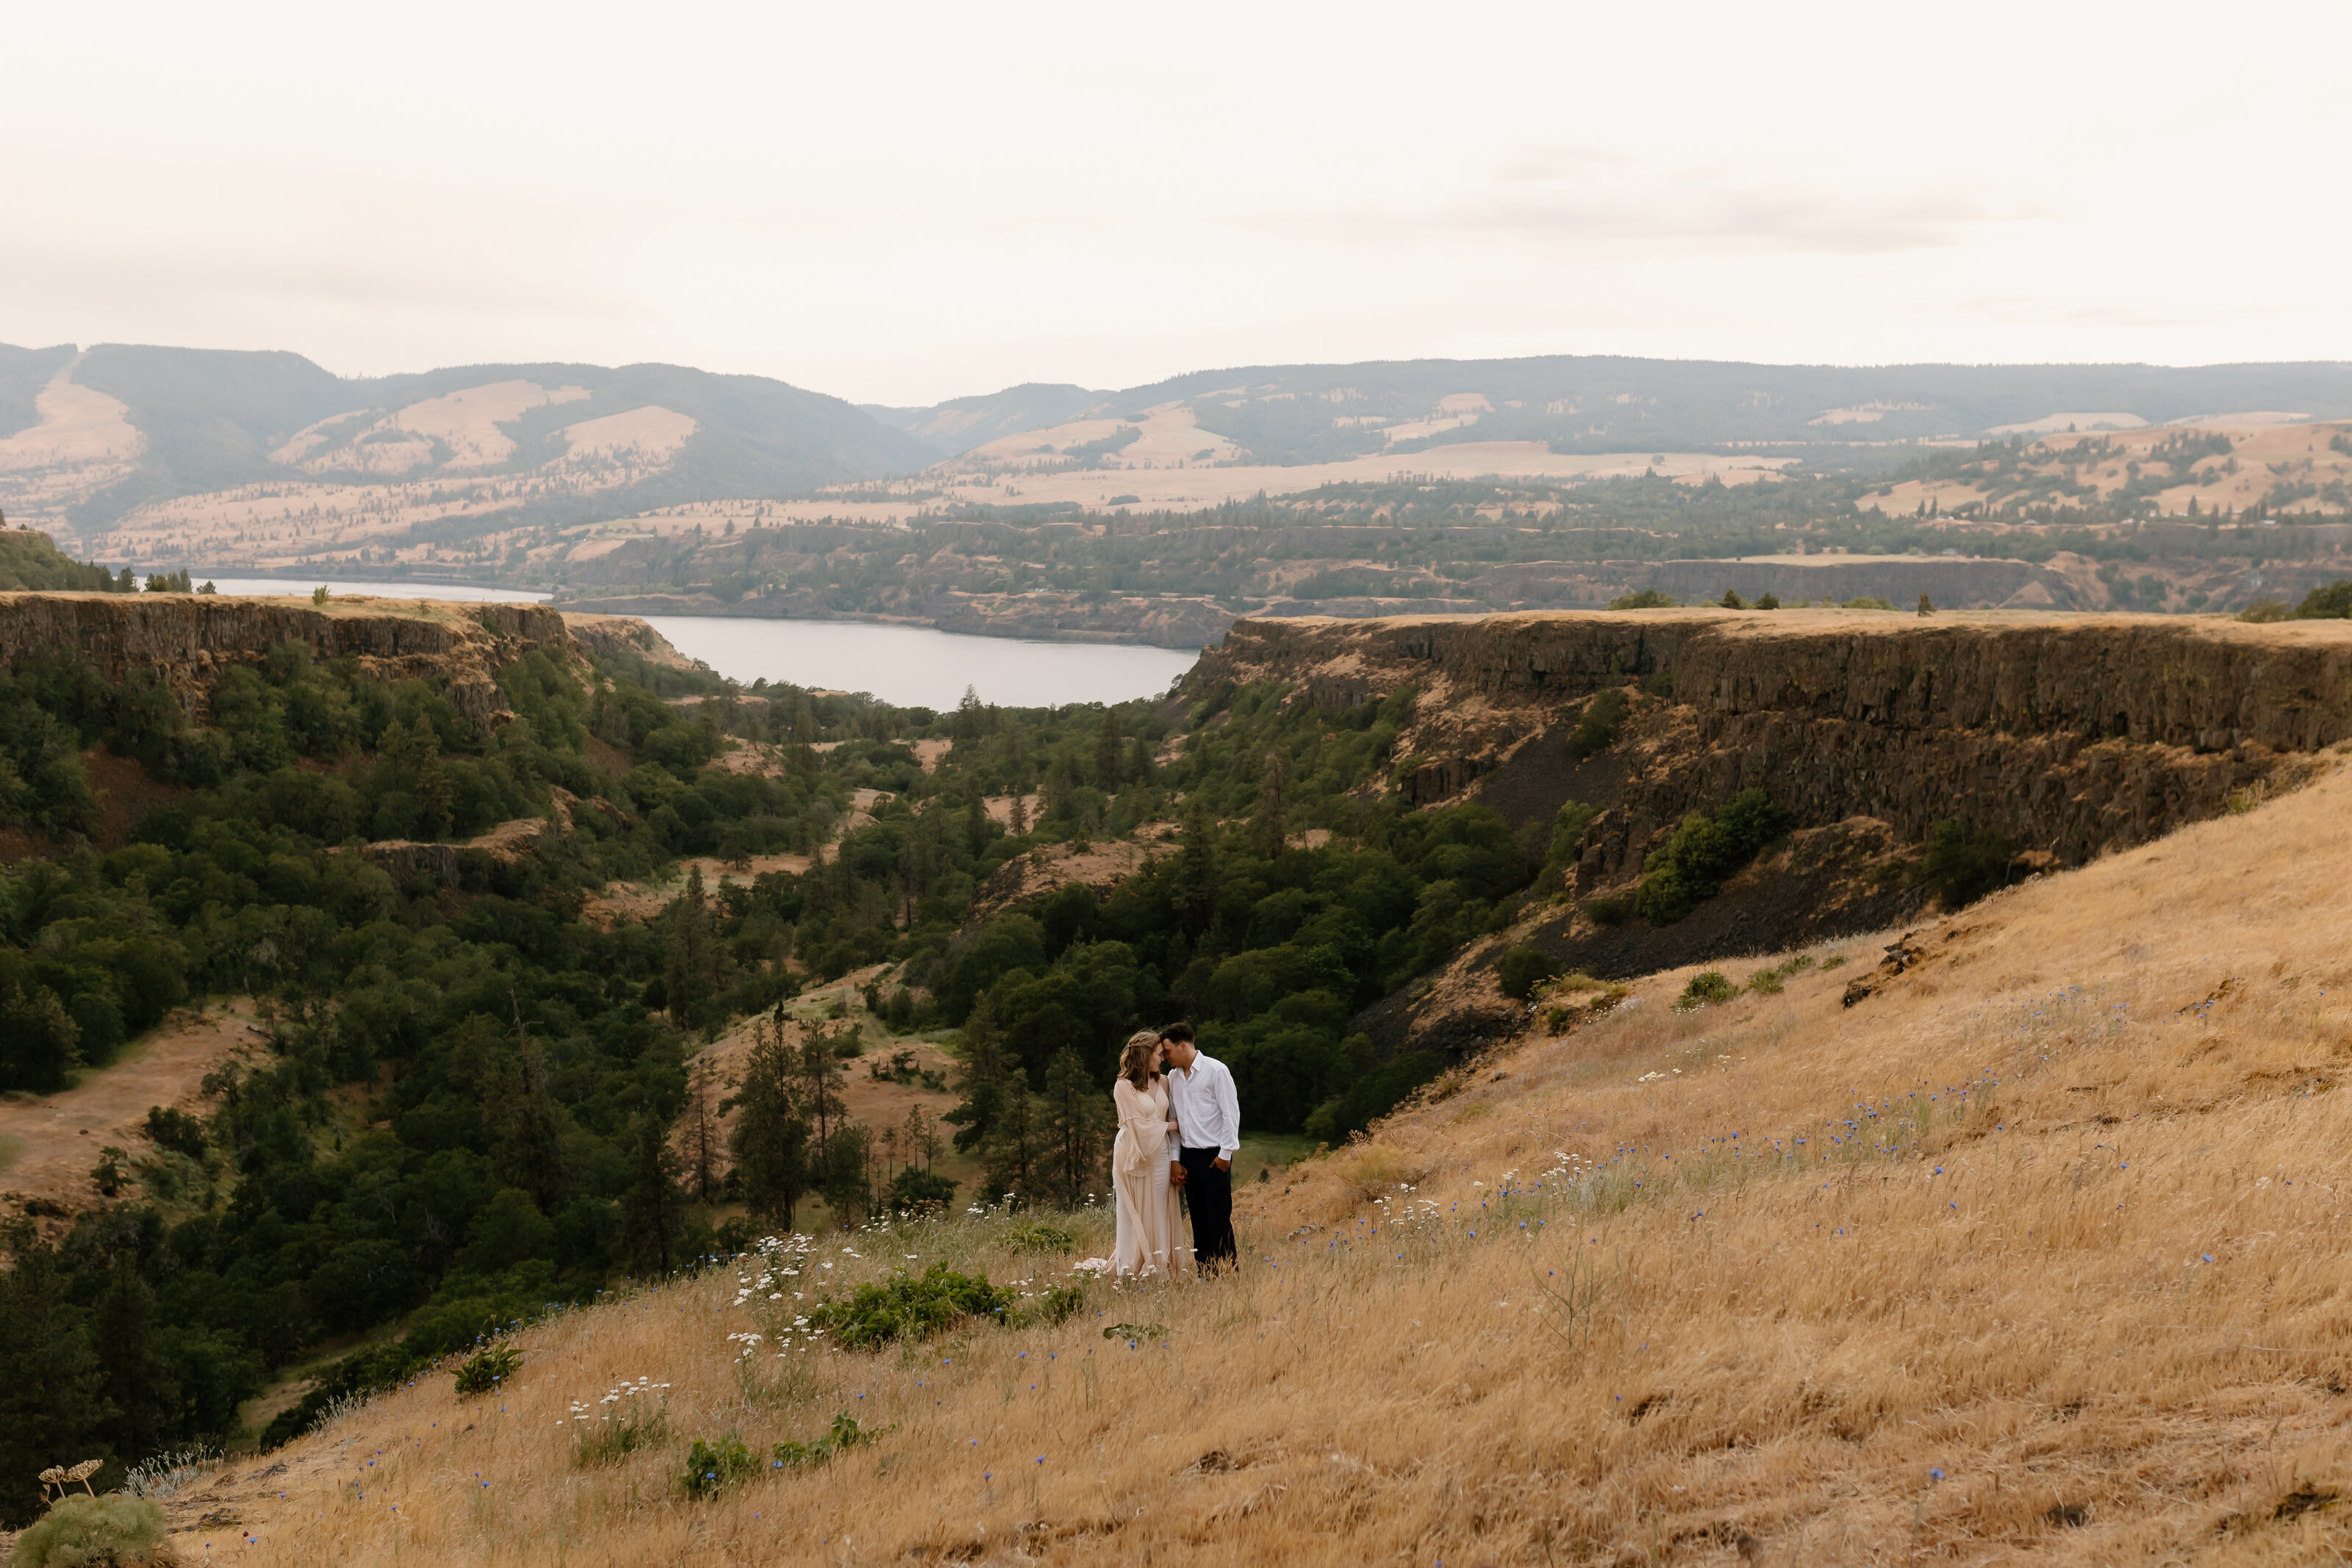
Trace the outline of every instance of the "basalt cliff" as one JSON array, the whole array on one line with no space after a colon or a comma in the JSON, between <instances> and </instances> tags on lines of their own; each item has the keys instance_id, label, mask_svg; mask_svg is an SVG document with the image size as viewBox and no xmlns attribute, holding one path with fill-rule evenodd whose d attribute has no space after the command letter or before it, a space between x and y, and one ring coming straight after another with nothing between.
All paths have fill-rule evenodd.
<instances>
[{"instance_id":1,"label":"basalt cliff","mask_svg":"<svg viewBox=\"0 0 2352 1568\"><path fill-rule=\"evenodd\" d=\"M1362 704L1409 687L1417 695L1390 778L1411 805L1482 800L1539 839L1567 801L1594 808L1560 874L1538 889L1517 927L1457 959L1429 1001L1391 1006L1367 1023L1389 1042L1470 1021L1469 1037L1509 1026L1485 971L1504 946L1525 941L1595 975L1626 974L1889 926L1925 913L1932 901L1916 873L1935 825L1955 820L2015 845L2014 875L2079 863L2296 786L2323 764L2317 754L2352 737L2352 623L2118 615L1706 611L1242 622L1201 661L1192 689L1269 683L1314 706ZM1624 915L1622 894L1687 812L1711 810L1748 788L1762 788L1795 829L1723 891L1680 921L1654 928ZM1612 690L1624 695L1622 721L1601 746L1570 744L1590 704Z\"/></svg>"},{"instance_id":2,"label":"basalt cliff","mask_svg":"<svg viewBox=\"0 0 2352 1568\"><path fill-rule=\"evenodd\" d=\"M280 643L300 643L320 662L353 657L367 674L388 682L425 677L443 684L446 697L474 723L494 728L511 715L495 680L502 667L533 650L572 660L596 651L624 648L658 661L677 661L675 650L642 622L617 617L571 617L539 604L471 603L355 597L322 601L202 594L0 592L0 667L12 667L39 649L76 650L109 680L143 673L169 686L193 716L201 716L222 671L235 664L257 663Z\"/></svg>"}]
</instances>

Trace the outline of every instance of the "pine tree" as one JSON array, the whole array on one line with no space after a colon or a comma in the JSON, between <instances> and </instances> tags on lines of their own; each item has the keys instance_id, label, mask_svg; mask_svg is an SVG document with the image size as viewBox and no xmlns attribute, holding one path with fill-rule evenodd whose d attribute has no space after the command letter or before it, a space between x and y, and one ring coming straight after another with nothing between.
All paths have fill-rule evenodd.
<instances>
[{"instance_id":1,"label":"pine tree","mask_svg":"<svg viewBox=\"0 0 2352 1568\"><path fill-rule=\"evenodd\" d=\"M1106 1189L1101 1168L1108 1145L1105 1126L1112 1121L1111 1106L1076 1051L1066 1045L1047 1065L1043 1104L1046 1127L1046 1167L1041 1174L1040 1186L1063 1207L1075 1207Z\"/></svg>"},{"instance_id":2,"label":"pine tree","mask_svg":"<svg viewBox=\"0 0 2352 1568\"><path fill-rule=\"evenodd\" d=\"M753 1042L738 1091L720 1103L719 1112L740 1111L729 1145L740 1178L744 1198L753 1214L788 1232L793 1228L796 1206L810 1186L810 1124L802 1096L800 1054L783 1036L781 1003L773 1021L755 1028Z\"/></svg>"},{"instance_id":3,"label":"pine tree","mask_svg":"<svg viewBox=\"0 0 2352 1568\"><path fill-rule=\"evenodd\" d=\"M496 1062L484 1087L495 1135L492 1166L504 1182L530 1192L542 1213L556 1213L567 1193L562 1113L552 1099L544 1053L537 1044L525 1038L515 1051Z\"/></svg>"},{"instance_id":4,"label":"pine tree","mask_svg":"<svg viewBox=\"0 0 2352 1568\"><path fill-rule=\"evenodd\" d=\"M0 1274L0 1521L17 1529L33 1521L41 1510L37 1474L43 1468L87 1456L110 1410L103 1392L102 1375L68 1297L70 1281L51 1246L39 1240L29 1220L12 1226L6 1242L15 1265Z\"/></svg>"},{"instance_id":5,"label":"pine tree","mask_svg":"<svg viewBox=\"0 0 2352 1568\"><path fill-rule=\"evenodd\" d=\"M666 1124L650 1111L642 1111L632 1117L632 1178L622 1202L624 1247L632 1262L641 1270L665 1275L680 1262L677 1246L684 1232L686 1199L679 1184L679 1162Z\"/></svg>"},{"instance_id":6,"label":"pine tree","mask_svg":"<svg viewBox=\"0 0 2352 1568\"><path fill-rule=\"evenodd\" d=\"M968 852L975 858L982 854L986 845L987 819L984 806L979 794L975 792L968 799L964 813L963 827Z\"/></svg>"},{"instance_id":7,"label":"pine tree","mask_svg":"<svg viewBox=\"0 0 2352 1568\"><path fill-rule=\"evenodd\" d=\"M1252 846L1260 858L1269 860L1278 858L1286 845L1287 835L1286 814L1287 759L1284 752L1275 748L1266 753L1257 811L1251 827Z\"/></svg>"},{"instance_id":8,"label":"pine tree","mask_svg":"<svg viewBox=\"0 0 2352 1568\"><path fill-rule=\"evenodd\" d=\"M707 993L710 967L710 935L708 907L699 864L690 865L686 888L671 907L666 980L668 1008L673 1022L683 1029Z\"/></svg>"},{"instance_id":9,"label":"pine tree","mask_svg":"<svg viewBox=\"0 0 2352 1568\"><path fill-rule=\"evenodd\" d=\"M1017 1083L1008 1094L983 1148L985 1197L988 1200L1034 1204L1040 1199L1041 1176L1052 1148L1049 1119L1044 1101Z\"/></svg>"},{"instance_id":10,"label":"pine tree","mask_svg":"<svg viewBox=\"0 0 2352 1568\"><path fill-rule=\"evenodd\" d=\"M1072 797L1077 784L1076 767L1070 755L1066 751L1056 755L1049 768L1045 783L1041 816L1044 820L1061 821L1072 811Z\"/></svg>"},{"instance_id":11,"label":"pine tree","mask_svg":"<svg viewBox=\"0 0 2352 1568\"><path fill-rule=\"evenodd\" d=\"M1106 706L1097 737L1095 760L1095 787L1106 794L1115 793L1120 784L1120 739L1114 710Z\"/></svg>"},{"instance_id":12,"label":"pine tree","mask_svg":"<svg viewBox=\"0 0 2352 1568\"><path fill-rule=\"evenodd\" d=\"M90 1333L96 1358L103 1373L106 1397L113 1410L107 1435L119 1457L141 1457L156 1452L174 1425L176 1388L154 1344L154 1295L128 1254L119 1257L91 1316Z\"/></svg>"},{"instance_id":13,"label":"pine tree","mask_svg":"<svg viewBox=\"0 0 2352 1568\"><path fill-rule=\"evenodd\" d=\"M941 1141L937 1132L935 1120L919 1102L910 1107L906 1121L900 1129L900 1143L908 1165L911 1166L919 1160L927 1174L941 1149Z\"/></svg>"},{"instance_id":14,"label":"pine tree","mask_svg":"<svg viewBox=\"0 0 2352 1568\"><path fill-rule=\"evenodd\" d=\"M427 839L446 838L453 825L454 797L440 754L437 738L429 727L420 726L414 746L417 752L415 791L418 803L420 827Z\"/></svg>"},{"instance_id":15,"label":"pine tree","mask_svg":"<svg viewBox=\"0 0 2352 1568\"><path fill-rule=\"evenodd\" d=\"M958 1127L952 1141L957 1151L967 1152L983 1145L997 1122L1013 1090L1012 1069L1002 1033L994 1020L991 998L982 992L961 1029L963 1051L955 1086L963 1102L941 1119Z\"/></svg>"},{"instance_id":16,"label":"pine tree","mask_svg":"<svg viewBox=\"0 0 2352 1568\"><path fill-rule=\"evenodd\" d=\"M1216 893L1214 852L1211 841L1211 829L1205 808L1195 802L1187 812L1182 839L1173 869L1171 900L1181 930L1196 937L1207 929L1213 912Z\"/></svg>"},{"instance_id":17,"label":"pine tree","mask_svg":"<svg viewBox=\"0 0 2352 1568\"><path fill-rule=\"evenodd\" d=\"M845 1227L854 1226L871 1209L874 1200L874 1143L869 1130L862 1124L848 1121L835 1129L819 1162L817 1186L826 1201L833 1220Z\"/></svg>"},{"instance_id":18,"label":"pine tree","mask_svg":"<svg viewBox=\"0 0 2352 1568\"><path fill-rule=\"evenodd\" d=\"M831 1125L842 1118L843 1107L840 1087L845 1076L836 1044L838 1037L827 1029L810 1030L801 1044L798 1063L803 1103L815 1118L817 1158L822 1162L828 1149Z\"/></svg>"},{"instance_id":19,"label":"pine tree","mask_svg":"<svg viewBox=\"0 0 2352 1568\"><path fill-rule=\"evenodd\" d=\"M722 1153L714 1090L715 1068L709 1052L698 1054L689 1064L686 1097L681 1115L683 1136L683 1159L687 1180L698 1202L709 1206L712 1201L718 1165Z\"/></svg>"}]
</instances>

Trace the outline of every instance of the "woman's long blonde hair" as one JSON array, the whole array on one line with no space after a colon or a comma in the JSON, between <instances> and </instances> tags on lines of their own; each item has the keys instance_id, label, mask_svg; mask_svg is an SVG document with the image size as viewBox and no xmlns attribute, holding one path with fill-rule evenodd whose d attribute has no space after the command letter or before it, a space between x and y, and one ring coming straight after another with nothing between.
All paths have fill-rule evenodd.
<instances>
[{"instance_id":1,"label":"woman's long blonde hair","mask_svg":"<svg viewBox=\"0 0 2352 1568\"><path fill-rule=\"evenodd\" d=\"M1120 1074L1139 1090L1146 1088L1153 1072L1152 1060L1161 1042L1156 1030L1139 1030L1130 1036L1123 1048L1120 1067Z\"/></svg>"}]
</instances>

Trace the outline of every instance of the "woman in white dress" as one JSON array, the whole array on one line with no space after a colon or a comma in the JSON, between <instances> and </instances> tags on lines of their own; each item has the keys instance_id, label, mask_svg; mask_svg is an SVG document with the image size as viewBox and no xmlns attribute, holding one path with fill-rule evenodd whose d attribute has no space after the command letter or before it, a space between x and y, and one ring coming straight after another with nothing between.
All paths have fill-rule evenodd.
<instances>
[{"instance_id":1,"label":"woman in white dress","mask_svg":"<svg viewBox=\"0 0 2352 1568\"><path fill-rule=\"evenodd\" d=\"M1113 1089L1119 1126L1112 1155L1117 1228L1113 1265L1118 1275L1174 1277L1189 1270L1192 1254L1184 1240L1177 1192L1170 1179L1171 1162L1176 1157L1178 1125L1171 1113L1169 1092L1162 1072L1164 1046L1154 1031L1132 1034L1122 1051L1119 1078Z\"/></svg>"}]
</instances>

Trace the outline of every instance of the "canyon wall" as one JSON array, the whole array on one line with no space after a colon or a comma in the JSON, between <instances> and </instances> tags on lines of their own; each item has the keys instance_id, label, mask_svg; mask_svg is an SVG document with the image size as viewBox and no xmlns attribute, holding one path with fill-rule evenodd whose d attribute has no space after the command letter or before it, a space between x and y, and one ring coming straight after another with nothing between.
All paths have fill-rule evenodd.
<instances>
[{"instance_id":1,"label":"canyon wall","mask_svg":"<svg viewBox=\"0 0 2352 1568\"><path fill-rule=\"evenodd\" d=\"M199 717L220 673L234 664L258 663L273 646L290 642L304 644L320 662L354 656L368 674L387 682L414 678L446 679L447 698L474 723L492 727L511 715L494 681L499 668L535 649L576 658L579 651L560 613L543 606L338 597L320 605L299 601L222 595L0 592L0 666L13 667L29 653L52 647L76 650L110 680L143 671L163 682Z\"/></svg>"},{"instance_id":2,"label":"canyon wall","mask_svg":"<svg viewBox=\"0 0 2352 1568\"><path fill-rule=\"evenodd\" d=\"M2323 621L2256 625L2222 619L2123 615L1673 611L1632 612L1538 612L1363 622L1241 621L1190 677L1196 694L1220 682L1278 684L1318 706L1370 701L1410 684L1421 693L1410 728L1400 737L1401 785L1416 804L1492 791L1527 818L1572 797L1606 809L1585 839L1578 873L1587 885L1637 871L1643 852L1683 814L1759 785L1806 827L1866 816L1915 841L1943 818L1959 817L2069 863L2206 816L2307 766L2308 754L2352 737L2352 623ZM1564 739L1587 698L1607 686L1639 692L1624 736L1609 755L1580 764Z\"/></svg>"}]
</instances>

